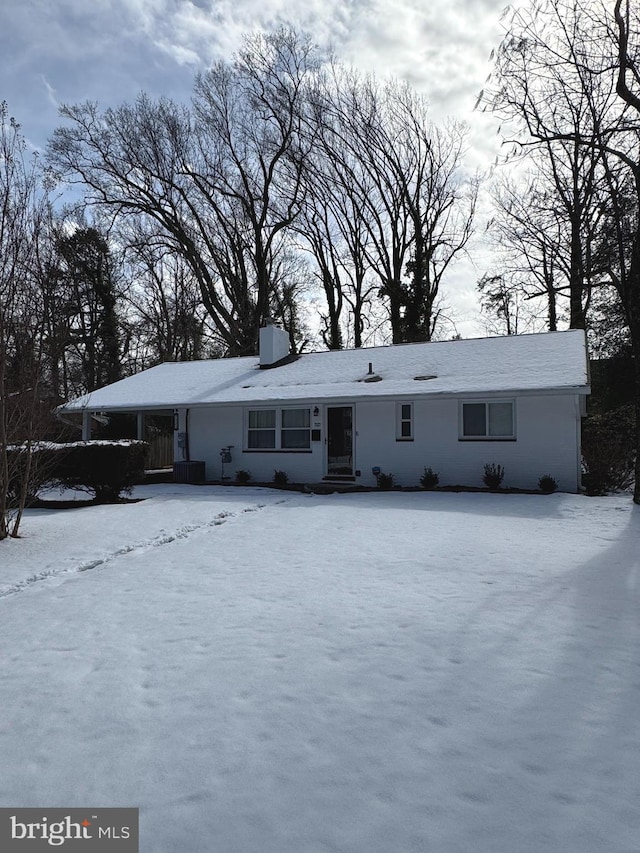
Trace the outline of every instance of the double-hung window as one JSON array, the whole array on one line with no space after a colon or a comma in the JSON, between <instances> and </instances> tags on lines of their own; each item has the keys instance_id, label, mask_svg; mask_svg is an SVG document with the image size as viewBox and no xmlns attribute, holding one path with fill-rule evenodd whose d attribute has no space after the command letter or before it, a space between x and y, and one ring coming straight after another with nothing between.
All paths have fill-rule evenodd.
<instances>
[{"instance_id":1,"label":"double-hung window","mask_svg":"<svg viewBox=\"0 0 640 853\"><path fill-rule=\"evenodd\" d=\"M310 437L310 412L308 408L260 409L248 410L247 419L247 450L253 450L300 451L309 450L311 446Z\"/></svg>"},{"instance_id":2,"label":"double-hung window","mask_svg":"<svg viewBox=\"0 0 640 853\"><path fill-rule=\"evenodd\" d=\"M506 440L515 438L514 409L513 401L491 401L462 403L461 426L461 439L483 439Z\"/></svg>"},{"instance_id":3,"label":"double-hung window","mask_svg":"<svg viewBox=\"0 0 640 853\"><path fill-rule=\"evenodd\" d=\"M248 414L248 436L247 445L248 449L275 449L276 445L276 410L272 409L262 409L258 410L250 410Z\"/></svg>"},{"instance_id":4,"label":"double-hung window","mask_svg":"<svg viewBox=\"0 0 640 853\"><path fill-rule=\"evenodd\" d=\"M301 450L310 448L310 412L308 408L306 409L283 409L281 412L281 449Z\"/></svg>"}]
</instances>

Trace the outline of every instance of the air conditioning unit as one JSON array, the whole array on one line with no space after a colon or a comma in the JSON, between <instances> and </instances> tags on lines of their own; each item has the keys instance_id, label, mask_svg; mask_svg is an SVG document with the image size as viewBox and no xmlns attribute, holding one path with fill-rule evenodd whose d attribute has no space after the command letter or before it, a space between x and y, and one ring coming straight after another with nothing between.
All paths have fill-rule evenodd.
<instances>
[{"instance_id":1,"label":"air conditioning unit","mask_svg":"<svg viewBox=\"0 0 640 853\"><path fill-rule=\"evenodd\" d=\"M205 480L205 461L183 461L174 462L173 469L173 478L175 483L185 483L190 484L203 483Z\"/></svg>"}]
</instances>

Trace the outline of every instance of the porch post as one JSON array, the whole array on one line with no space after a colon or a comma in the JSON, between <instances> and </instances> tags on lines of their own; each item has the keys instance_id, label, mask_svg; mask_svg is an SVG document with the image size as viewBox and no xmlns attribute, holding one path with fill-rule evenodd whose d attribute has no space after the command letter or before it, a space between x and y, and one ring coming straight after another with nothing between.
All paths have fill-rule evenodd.
<instances>
[{"instance_id":1,"label":"porch post","mask_svg":"<svg viewBox=\"0 0 640 853\"><path fill-rule=\"evenodd\" d=\"M88 410L83 411L82 430L82 440L87 441L91 440L91 414Z\"/></svg>"},{"instance_id":2,"label":"porch post","mask_svg":"<svg viewBox=\"0 0 640 853\"><path fill-rule=\"evenodd\" d=\"M145 416L143 412L137 412L137 440L145 440Z\"/></svg>"}]
</instances>

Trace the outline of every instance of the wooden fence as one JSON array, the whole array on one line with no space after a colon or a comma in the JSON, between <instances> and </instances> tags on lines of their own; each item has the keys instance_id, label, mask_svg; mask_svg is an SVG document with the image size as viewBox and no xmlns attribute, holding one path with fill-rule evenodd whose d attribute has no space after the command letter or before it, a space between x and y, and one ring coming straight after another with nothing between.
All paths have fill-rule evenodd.
<instances>
[{"instance_id":1,"label":"wooden fence","mask_svg":"<svg viewBox=\"0 0 640 853\"><path fill-rule=\"evenodd\" d=\"M149 443L149 455L147 463L147 469L152 470L173 466L174 457L174 438L173 433L156 433L148 436L147 439Z\"/></svg>"}]
</instances>

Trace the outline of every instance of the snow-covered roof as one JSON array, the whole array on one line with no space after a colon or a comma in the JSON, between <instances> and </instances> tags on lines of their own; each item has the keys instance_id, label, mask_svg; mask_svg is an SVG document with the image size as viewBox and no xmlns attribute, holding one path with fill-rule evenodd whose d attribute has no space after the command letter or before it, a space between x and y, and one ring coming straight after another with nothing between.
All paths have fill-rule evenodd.
<instances>
[{"instance_id":1,"label":"snow-covered roof","mask_svg":"<svg viewBox=\"0 0 640 853\"><path fill-rule=\"evenodd\" d=\"M60 408L64 411L81 411L161 409L216 404L283 402L297 400L345 399L427 396L574 390L588 393L588 375L585 335L580 329L562 332L386 346L350 350L305 353L289 363L268 369L260 369L258 357L247 357L162 364L71 401Z\"/></svg>"}]
</instances>

